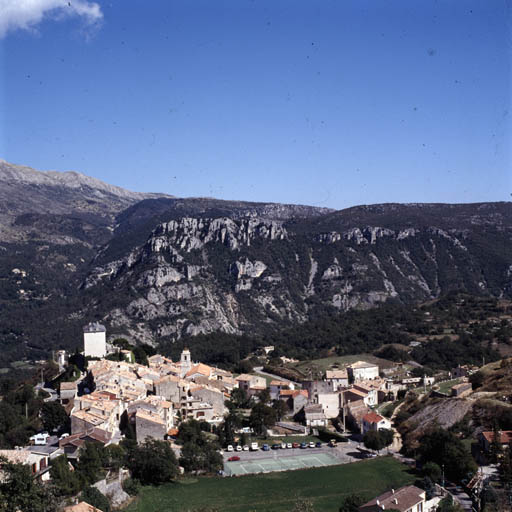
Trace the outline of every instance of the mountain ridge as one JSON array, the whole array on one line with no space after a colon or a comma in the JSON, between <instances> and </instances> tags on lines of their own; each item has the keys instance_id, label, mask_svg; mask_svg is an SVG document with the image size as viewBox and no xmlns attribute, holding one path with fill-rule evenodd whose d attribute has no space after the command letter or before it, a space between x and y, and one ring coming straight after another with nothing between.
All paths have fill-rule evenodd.
<instances>
[{"instance_id":1,"label":"mountain ridge","mask_svg":"<svg viewBox=\"0 0 512 512\"><path fill-rule=\"evenodd\" d=\"M146 197L140 201L103 192L101 198L87 185L72 187L17 183L15 171L1 183L9 183L11 194L0 188L0 220L0 340L4 360L47 353L53 348L80 345L80 326L91 320L103 321L112 335L125 335L138 342L172 342L182 337L219 331L234 334L250 333L260 335L301 323L320 314L341 314L352 309L369 308L388 301L412 304L438 297L456 288L475 294L512 297L512 202L461 204L425 203L362 205L340 210L308 206L221 200L209 198Z\"/></svg>"}]
</instances>

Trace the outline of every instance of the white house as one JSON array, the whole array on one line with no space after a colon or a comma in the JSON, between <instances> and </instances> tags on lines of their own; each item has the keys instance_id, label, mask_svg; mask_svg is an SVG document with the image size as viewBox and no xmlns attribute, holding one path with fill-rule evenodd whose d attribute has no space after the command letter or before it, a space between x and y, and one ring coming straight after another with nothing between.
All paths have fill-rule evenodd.
<instances>
[{"instance_id":1,"label":"white house","mask_svg":"<svg viewBox=\"0 0 512 512\"><path fill-rule=\"evenodd\" d=\"M391 424L390 420L379 415L374 412L371 412L363 416L362 423L362 433L364 434L371 430L376 431L382 429L391 429Z\"/></svg>"},{"instance_id":2,"label":"white house","mask_svg":"<svg viewBox=\"0 0 512 512\"><path fill-rule=\"evenodd\" d=\"M103 358L107 355L106 345L106 328L101 324L94 321L83 327L84 339L84 356Z\"/></svg>"},{"instance_id":3,"label":"white house","mask_svg":"<svg viewBox=\"0 0 512 512\"><path fill-rule=\"evenodd\" d=\"M347 367L347 371L350 382L354 382L359 380L374 379L379 377L379 368L377 365L369 363L363 361L359 361Z\"/></svg>"},{"instance_id":4,"label":"white house","mask_svg":"<svg viewBox=\"0 0 512 512\"><path fill-rule=\"evenodd\" d=\"M398 489L392 489L364 504L359 507L359 512L381 512L382 510L393 509L402 512L425 512L425 503L426 495L425 491L413 485L409 485Z\"/></svg>"},{"instance_id":5,"label":"white house","mask_svg":"<svg viewBox=\"0 0 512 512\"><path fill-rule=\"evenodd\" d=\"M344 387L348 386L349 382L347 370L327 370L325 376L324 380L330 384L333 391L337 391L340 387Z\"/></svg>"}]
</instances>

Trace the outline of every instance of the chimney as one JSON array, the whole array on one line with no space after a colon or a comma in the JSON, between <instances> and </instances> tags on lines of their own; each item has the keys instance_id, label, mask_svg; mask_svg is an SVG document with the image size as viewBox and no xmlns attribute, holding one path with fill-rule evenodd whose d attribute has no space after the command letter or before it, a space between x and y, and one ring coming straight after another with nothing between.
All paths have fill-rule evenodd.
<instances>
[{"instance_id":1,"label":"chimney","mask_svg":"<svg viewBox=\"0 0 512 512\"><path fill-rule=\"evenodd\" d=\"M393 489L391 489L392 494L396 493L395 492L395 490Z\"/></svg>"},{"instance_id":2,"label":"chimney","mask_svg":"<svg viewBox=\"0 0 512 512\"><path fill-rule=\"evenodd\" d=\"M380 505L380 502L377 498L376 503L378 505Z\"/></svg>"},{"instance_id":3,"label":"chimney","mask_svg":"<svg viewBox=\"0 0 512 512\"><path fill-rule=\"evenodd\" d=\"M398 500L395 498L394 497L393 502L394 504L398 504Z\"/></svg>"}]
</instances>

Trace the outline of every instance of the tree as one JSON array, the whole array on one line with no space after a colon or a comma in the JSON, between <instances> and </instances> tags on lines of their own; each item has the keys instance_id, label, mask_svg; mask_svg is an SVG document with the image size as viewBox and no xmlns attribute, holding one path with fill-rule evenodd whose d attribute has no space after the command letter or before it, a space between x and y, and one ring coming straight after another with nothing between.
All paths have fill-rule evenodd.
<instances>
[{"instance_id":1,"label":"tree","mask_svg":"<svg viewBox=\"0 0 512 512\"><path fill-rule=\"evenodd\" d=\"M80 455L77 468L86 483L90 485L99 480L102 476L102 470L104 454L100 444L93 442L86 442L80 450Z\"/></svg>"},{"instance_id":2,"label":"tree","mask_svg":"<svg viewBox=\"0 0 512 512\"><path fill-rule=\"evenodd\" d=\"M68 496L75 495L80 489L81 482L76 472L71 471L66 455L61 455L51 461L50 473L52 484L54 485L55 493L59 496Z\"/></svg>"},{"instance_id":3,"label":"tree","mask_svg":"<svg viewBox=\"0 0 512 512\"><path fill-rule=\"evenodd\" d=\"M243 388L236 388L232 390L230 401L228 402L228 406L231 406L230 409L244 409L250 407L250 399Z\"/></svg>"},{"instance_id":4,"label":"tree","mask_svg":"<svg viewBox=\"0 0 512 512\"><path fill-rule=\"evenodd\" d=\"M264 388L257 394L258 400L263 404L267 404L270 400L270 392L268 388Z\"/></svg>"},{"instance_id":5,"label":"tree","mask_svg":"<svg viewBox=\"0 0 512 512\"><path fill-rule=\"evenodd\" d=\"M422 474L427 477L434 482L440 482L442 474L442 470L440 466L434 462L428 462L423 465Z\"/></svg>"},{"instance_id":6,"label":"tree","mask_svg":"<svg viewBox=\"0 0 512 512\"><path fill-rule=\"evenodd\" d=\"M476 470L476 465L469 452L461 441L452 433L438 427L426 432L421 439L419 450L420 461L423 463L434 462L439 466L443 466L447 477L452 480L457 482Z\"/></svg>"},{"instance_id":7,"label":"tree","mask_svg":"<svg viewBox=\"0 0 512 512\"><path fill-rule=\"evenodd\" d=\"M218 437L219 442L221 446L225 446L229 444L233 444L235 437L235 430L239 428L242 424L242 420L240 416L236 413L230 412L225 418L224 422L220 425L217 431Z\"/></svg>"},{"instance_id":8,"label":"tree","mask_svg":"<svg viewBox=\"0 0 512 512\"><path fill-rule=\"evenodd\" d=\"M365 499L361 496L356 494L352 494L344 498L339 509L339 512L358 512L359 506L365 503Z\"/></svg>"},{"instance_id":9,"label":"tree","mask_svg":"<svg viewBox=\"0 0 512 512\"><path fill-rule=\"evenodd\" d=\"M501 436L501 432L499 428L498 423L495 418L493 422L493 438L490 444L489 455L492 462L497 463L502 453Z\"/></svg>"},{"instance_id":10,"label":"tree","mask_svg":"<svg viewBox=\"0 0 512 512\"><path fill-rule=\"evenodd\" d=\"M0 481L0 509L3 512L52 512L55 508L54 499L49 490L34 479L29 467L21 464L13 464L6 462L4 458L0 463L2 463L2 478Z\"/></svg>"},{"instance_id":11,"label":"tree","mask_svg":"<svg viewBox=\"0 0 512 512\"><path fill-rule=\"evenodd\" d=\"M272 408L274 409L276 415L276 419L279 421L287 414L288 410L288 408L285 402L281 400L274 400L272 404Z\"/></svg>"},{"instance_id":12,"label":"tree","mask_svg":"<svg viewBox=\"0 0 512 512\"><path fill-rule=\"evenodd\" d=\"M142 445L138 446L130 453L127 465L131 472L133 478L137 479L144 485L152 484L157 485L173 480L178 474L178 465L176 457L168 442L152 439L147 439Z\"/></svg>"},{"instance_id":13,"label":"tree","mask_svg":"<svg viewBox=\"0 0 512 512\"><path fill-rule=\"evenodd\" d=\"M380 452L381 449L385 447L385 442L379 431L370 430L364 434L363 438L363 442L366 448L374 450Z\"/></svg>"},{"instance_id":14,"label":"tree","mask_svg":"<svg viewBox=\"0 0 512 512\"><path fill-rule=\"evenodd\" d=\"M249 419L249 423L256 433L263 434L264 428L273 426L276 421L276 413L274 409L260 402L255 405L252 409Z\"/></svg>"},{"instance_id":15,"label":"tree","mask_svg":"<svg viewBox=\"0 0 512 512\"><path fill-rule=\"evenodd\" d=\"M437 510L437 512L463 512L463 509L457 504L453 501L453 497L450 495L448 495L440 501Z\"/></svg>"},{"instance_id":16,"label":"tree","mask_svg":"<svg viewBox=\"0 0 512 512\"><path fill-rule=\"evenodd\" d=\"M197 420L191 419L180 424L177 439L183 443L191 442L194 443L202 437L202 432L200 424Z\"/></svg>"},{"instance_id":17,"label":"tree","mask_svg":"<svg viewBox=\"0 0 512 512\"><path fill-rule=\"evenodd\" d=\"M186 472L206 472L211 473L219 471L223 468L223 458L217 450L217 447L214 443L206 441L201 444L197 444L190 442L183 445L179 461L180 465L184 468Z\"/></svg>"},{"instance_id":18,"label":"tree","mask_svg":"<svg viewBox=\"0 0 512 512\"><path fill-rule=\"evenodd\" d=\"M380 429L378 430L385 448L386 447L390 446L393 442L394 438L394 431L391 429Z\"/></svg>"},{"instance_id":19,"label":"tree","mask_svg":"<svg viewBox=\"0 0 512 512\"><path fill-rule=\"evenodd\" d=\"M84 501L93 506L99 509L103 512L111 512L110 504L106 496L101 493L97 488L93 487L87 487L83 491L81 496Z\"/></svg>"},{"instance_id":20,"label":"tree","mask_svg":"<svg viewBox=\"0 0 512 512\"><path fill-rule=\"evenodd\" d=\"M127 451L122 445L118 444L110 444L104 448L103 466L115 471L119 470L126 462Z\"/></svg>"},{"instance_id":21,"label":"tree","mask_svg":"<svg viewBox=\"0 0 512 512\"><path fill-rule=\"evenodd\" d=\"M70 424L70 420L63 406L57 401L43 403L41 410L41 417L44 426L47 431L50 432L56 431L60 429L69 429Z\"/></svg>"},{"instance_id":22,"label":"tree","mask_svg":"<svg viewBox=\"0 0 512 512\"><path fill-rule=\"evenodd\" d=\"M132 352L135 358L136 363L143 365L148 366L149 364L146 352L145 351L142 347L138 346L137 346L133 348Z\"/></svg>"}]
</instances>

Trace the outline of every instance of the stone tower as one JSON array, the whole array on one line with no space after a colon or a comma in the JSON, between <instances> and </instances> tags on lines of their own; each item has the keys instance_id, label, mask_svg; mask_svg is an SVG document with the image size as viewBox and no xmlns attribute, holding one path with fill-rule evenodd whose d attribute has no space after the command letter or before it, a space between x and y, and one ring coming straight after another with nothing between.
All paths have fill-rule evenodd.
<instances>
[{"instance_id":1,"label":"stone tower","mask_svg":"<svg viewBox=\"0 0 512 512\"><path fill-rule=\"evenodd\" d=\"M181 354L181 364L180 369L181 367L180 375L182 378L189 372L192 367L191 360L191 355L189 349L185 347Z\"/></svg>"}]
</instances>

